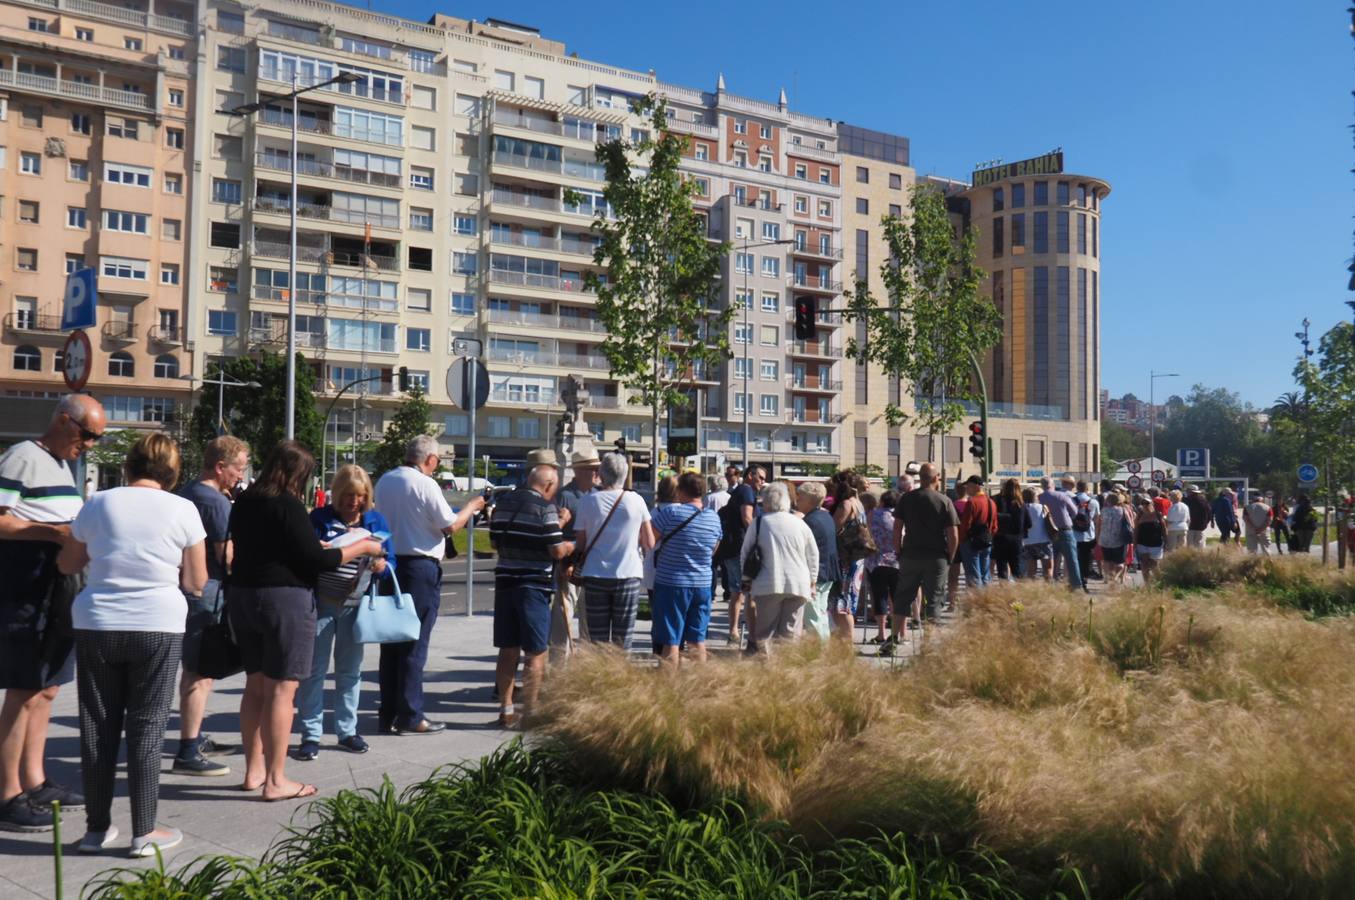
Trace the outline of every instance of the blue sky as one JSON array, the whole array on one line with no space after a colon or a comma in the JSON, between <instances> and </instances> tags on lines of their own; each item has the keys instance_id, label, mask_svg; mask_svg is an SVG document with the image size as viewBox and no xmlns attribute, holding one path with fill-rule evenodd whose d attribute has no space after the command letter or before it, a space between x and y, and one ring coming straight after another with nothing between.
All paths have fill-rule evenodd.
<instances>
[{"instance_id":1,"label":"blue sky","mask_svg":"<svg viewBox=\"0 0 1355 900\"><path fill-rule=\"evenodd\" d=\"M506 0L467 5L374 0L373 7L418 19L439 11L467 18L497 17L533 25L585 58L641 70L654 68L662 80L709 89L723 70L729 91L773 101L784 85L794 109L910 136L917 171L966 178L977 160L1026 158L1062 145L1068 171L1106 178L1114 190L1102 209L1103 384L1116 396L1130 390L1146 398L1150 370L1178 372L1182 377L1158 382L1160 394L1186 392L1193 383L1228 387L1259 406L1291 388L1300 322L1307 315L1317 336L1347 315L1344 266L1352 251L1352 136L1355 51L1343 2L1237 0L1117 4L1086 2L864 2L759 4L718 2L584 4Z\"/></svg>"}]
</instances>

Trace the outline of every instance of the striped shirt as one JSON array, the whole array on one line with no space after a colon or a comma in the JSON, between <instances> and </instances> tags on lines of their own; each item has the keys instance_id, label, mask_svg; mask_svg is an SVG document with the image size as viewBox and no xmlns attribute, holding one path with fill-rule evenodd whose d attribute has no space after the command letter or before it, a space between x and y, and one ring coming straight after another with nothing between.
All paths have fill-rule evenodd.
<instances>
[{"instance_id":1,"label":"striped shirt","mask_svg":"<svg viewBox=\"0 0 1355 900\"><path fill-rule=\"evenodd\" d=\"M0 509L8 509L9 514L26 521L48 524L68 523L74 520L83 505L83 499L75 481L73 469L67 461L59 460L34 441L25 441L15 445L0 458Z\"/></svg>"},{"instance_id":2,"label":"striped shirt","mask_svg":"<svg viewBox=\"0 0 1355 900\"><path fill-rule=\"evenodd\" d=\"M710 585L713 552L721 537L721 525L715 512L688 504L672 504L656 510L652 517L652 524L658 533L659 541L655 553L655 583L669 586L698 587Z\"/></svg>"},{"instance_id":3,"label":"striped shirt","mask_svg":"<svg viewBox=\"0 0 1355 900\"><path fill-rule=\"evenodd\" d=\"M507 577L530 580L547 585L551 584L553 561L550 548L564 541L557 508L534 489L523 486L507 494L497 503L491 518L489 533L498 555L495 571L496 577Z\"/></svg>"}]
</instances>

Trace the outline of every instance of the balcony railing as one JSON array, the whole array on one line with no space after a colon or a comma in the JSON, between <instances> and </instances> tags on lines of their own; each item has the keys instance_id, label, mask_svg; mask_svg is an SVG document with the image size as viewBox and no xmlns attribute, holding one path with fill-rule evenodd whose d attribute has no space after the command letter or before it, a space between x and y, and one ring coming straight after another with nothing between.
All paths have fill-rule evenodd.
<instances>
[{"instance_id":1,"label":"balcony railing","mask_svg":"<svg viewBox=\"0 0 1355 900\"><path fill-rule=\"evenodd\" d=\"M297 246L297 258L299 262L326 265L333 265L368 269L375 268L382 271L399 271L400 261L396 257L351 251L333 250L325 247L305 246ZM290 247L286 243L262 240L251 241L251 255L267 258L280 259L290 259Z\"/></svg>"},{"instance_id":2,"label":"balcony railing","mask_svg":"<svg viewBox=\"0 0 1355 900\"><path fill-rule=\"evenodd\" d=\"M815 410L807 410L805 411L791 411L790 422L798 424L821 425L833 425L838 424L845 420L845 414L839 413L831 413L822 414Z\"/></svg>"},{"instance_id":3,"label":"balcony railing","mask_svg":"<svg viewBox=\"0 0 1355 900\"><path fill-rule=\"evenodd\" d=\"M29 5L68 10L94 18L123 25L129 25L139 29L147 29L185 36L192 35L192 26L190 22L176 17L148 13L143 10L132 9L90 0L50 0L46 2L29 0Z\"/></svg>"},{"instance_id":4,"label":"balcony railing","mask_svg":"<svg viewBox=\"0 0 1355 900\"><path fill-rule=\"evenodd\" d=\"M559 122L505 113L501 110L496 110L493 120L494 124L502 126L528 130L539 133L560 136L566 136L564 125Z\"/></svg>"},{"instance_id":5,"label":"balcony railing","mask_svg":"<svg viewBox=\"0 0 1355 900\"><path fill-rule=\"evenodd\" d=\"M333 133L333 127L330 121L303 116L298 116L297 123L297 132L329 135ZM266 107L259 111L259 121L264 124L291 129L291 115L290 111L277 110Z\"/></svg>"},{"instance_id":6,"label":"balcony railing","mask_svg":"<svg viewBox=\"0 0 1355 900\"><path fill-rule=\"evenodd\" d=\"M399 174L381 173L347 167L338 167L326 162L311 160L298 160L298 175L331 178L362 184L369 184L382 187L401 188L403 183ZM290 173L291 167L289 159L266 153L256 153L256 165L261 168L282 172Z\"/></svg>"},{"instance_id":7,"label":"balcony railing","mask_svg":"<svg viewBox=\"0 0 1355 900\"><path fill-rule=\"evenodd\" d=\"M550 405L556 402L556 391L552 388L546 387L540 388L534 393L528 393L520 389L511 389L503 387L491 389L489 402L500 404L530 406Z\"/></svg>"},{"instance_id":8,"label":"balcony railing","mask_svg":"<svg viewBox=\"0 0 1355 900\"><path fill-rule=\"evenodd\" d=\"M285 328L271 327L250 327L249 332L250 343L284 344L287 340L287 334ZM295 335L297 347L303 349L323 349L327 346L326 336L320 333L297 331Z\"/></svg>"},{"instance_id":9,"label":"balcony railing","mask_svg":"<svg viewBox=\"0 0 1355 900\"><path fill-rule=\"evenodd\" d=\"M395 298L369 297L321 291L298 290L296 299L299 304L323 305L383 312L398 312L398 302ZM283 288L255 285L251 294L255 300L286 303L289 298L289 291Z\"/></svg>"},{"instance_id":10,"label":"balcony railing","mask_svg":"<svg viewBox=\"0 0 1355 900\"><path fill-rule=\"evenodd\" d=\"M823 259L843 260L843 252L840 248L835 250L806 242L796 241L792 246L792 251L795 255L808 256Z\"/></svg>"},{"instance_id":11,"label":"balcony railing","mask_svg":"<svg viewBox=\"0 0 1355 900\"><path fill-rule=\"evenodd\" d=\"M162 345L180 345L183 341L183 329L177 326L156 325L149 330L148 336L151 341Z\"/></svg>"},{"instance_id":12,"label":"balcony railing","mask_svg":"<svg viewBox=\"0 0 1355 900\"><path fill-rule=\"evenodd\" d=\"M553 212L563 212L562 203L557 199L511 191L496 189L491 192L490 201L495 204L502 204Z\"/></svg>"},{"instance_id":13,"label":"balcony railing","mask_svg":"<svg viewBox=\"0 0 1355 900\"><path fill-rule=\"evenodd\" d=\"M103 337L111 341L129 343L136 340L136 325L131 322L114 320L106 322L101 330Z\"/></svg>"},{"instance_id":14,"label":"balcony railing","mask_svg":"<svg viewBox=\"0 0 1355 900\"><path fill-rule=\"evenodd\" d=\"M842 282L833 280L827 276L817 276L793 274L788 278L788 284L794 287L839 294L842 289Z\"/></svg>"},{"instance_id":15,"label":"balcony railing","mask_svg":"<svg viewBox=\"0 0 1355 900\"><path fill-rule=\"evenodd\" d=\"M536 236L529 237L519 232L497 232L491 231L490 244L508 245L592 257L597 246L593 243L574 239Z\"/></svg>"},{"instance_id":16,"label":"balcony railing","mask_svg":"<svg viewBox=\"0 0 1355 900\"><path fill-rule=\"evenodd\" d=\"M815 321L817 327L824 328L830 328L837 327L843 324L842 318L843 314L839 311L828 311L820 310ZM794 322L796 318L794 306L788 309L786 318L788 322Z\"/></svg>"},{"instance_id":17,"label":"balcony railing","mask_svg":"<svg viewBox=\"0 0 1355 900\"><path fill-rule=\"evenodd\" d=\"M153 110L152 98L145 93L111 88L15 71L11 69L0 69L0 87L8 87L53 96L75 99L99 105L107 105L123 109L146 111Z\"/></svg>"},{"instance_id":18,"label":"balcony railing","mask_svg":"<svg viewBox=\"0 0 1355 900\"><path fill-rule=\"evenodd\" d=\"M841 358L843 354L842 348L820 344L801 341L794 341L790 343L791 355L835 358Z\"/></svg>"},{"instance_id":19,"label":"balcony railing","mask_svg":"<svg viewBox=\"0 0 1355 900\"><path fill-rule=\"evenodd\" d=\"M561 175L588 180L600 181L605 179L605 168L600 164L576 160L556 160L544 159L496 150L493 154L493 164Z\"/></svg>"},{"instance_id":20,"label":"balcony railing","mask_svg":"<svg viewBox=\"0 0 1355 900\"><path fill-rule=\"evenodd\" d=\"M61 316L21 312L6 314L4 318L4 325L7 330L17 332L39 334L62 334Z\"/></svg>"},{"instance_id":21,"label":"balcony railing","mask_svg":"<svg viewBox=\"0 0 1355 900\"><path fill-rule=\"evenodd\" d=\"M609 370L610 365L604 356L561 353L551 349L534 350L524 350L490 347L487 352L487 356L490 361L524 365L537 365L554 366L575 369L581 368Z\"/></svg>"},{"instance_id":22,"label":"balcony railing","mask_svg":"<svg viewBox=\"0 0 1355 900\"><path fill-rule=\"evenodd\" d=\"M297 207L298 218L324 220L359 225L370 224L376 227L399 228L401 223L398 215L363 213L322 204L299 201ZM261 212L287 214L291 208L290 199L286 197L271 197L264 196L253 198L253 209Z\"/></svg>"},{"instance_id":23,"label":"balcony railing","mask_svg":"<svg viewBox=\"0 0 1355 900\"><path fill-rule=\"evenodd\" d=\"M605 327L601 321L595 318L519 311L489 309L487 316L489 323L537 328L559 329L581 331L597 334L605 333Z\"/></svg>"},{"instance_id":24,"label":"balcony railing","mask_svg":"<svg viewBox=\"0 0 1355 900\"><path fill-rule=\"evenodd\" d=\"M488 274L489 282L573 293L591 293L582 280L567 279L556 276L536 274L502 269L489 269Z\"/></svg>"},{"instance_id":25,"label":"balcony railing","mask_svg":"<svg viewBox=\"0 0 1355 900\"><path fill-rule=\"evenodd\" d=\"M792 390L823 392L841 392L843 385L841 381L818 379L811 380L807 377L797 377L792 375L787 377L788 387Z\"/></svg>"}]
</instances>

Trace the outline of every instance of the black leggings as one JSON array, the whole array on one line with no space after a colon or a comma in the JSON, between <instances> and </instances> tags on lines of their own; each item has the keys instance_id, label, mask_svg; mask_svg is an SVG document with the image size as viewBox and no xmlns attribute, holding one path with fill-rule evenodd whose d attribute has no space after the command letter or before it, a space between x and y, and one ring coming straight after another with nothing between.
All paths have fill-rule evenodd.
<instances>
[{"instance_id":1,"label":"black leggings","mask_svg":"<svg viewBox=\"0 0 1355 900\"><path fill-rule=\"evenodd\" d=\"M870 588L873 612L878 616L882 615L891 610L899 578L899 569L892 567L880 565L868 573L868 580Z\"/></svg>"},{"instance_id":2,"label":"black leggings","mask_svg":"<svg viewBox=\"0 0 1355 900\"><path fill-rule=\"evenodd\" d=\"M82 773L88 831L101 832L109 829L120 743L125 728L127 740L127 767L134 838L154 831L165 729L181 653L181 633L77 630L75 634L77 667Z\"/></svg>"}]
</instances>

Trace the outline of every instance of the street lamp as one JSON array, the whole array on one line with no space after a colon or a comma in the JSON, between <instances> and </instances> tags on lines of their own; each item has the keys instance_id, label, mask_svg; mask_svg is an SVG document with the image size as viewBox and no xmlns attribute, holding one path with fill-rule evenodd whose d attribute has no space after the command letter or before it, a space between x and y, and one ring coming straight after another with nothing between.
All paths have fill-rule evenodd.
<instances>
[{"instance_id":1,"label":"street lamp","mask_svg":"<svg viewBox=\"0 0 1355 900\"><path fill-rule=\"evenodd\" d=\"M235 386L256 389L262 386L259 381L243 381L227 374L219 365L216 379L202 378L202 384L214 384L218 386L218 435L225 434L224 411L224 391L226 386Z\"/></svg>"},{"instance_id":2,"label":"street lamp","mask_svg":"<svg viewBox=\"0 0 1355 900\"><path fill-rule=\"evenodd\" d=\"M751 402L751 395L748 389L751 373L750 347L752 334L749 319L749 312L752 305L748 290L748 276L753 262L749 259L743 271L743 288L742 292L743 312L742 325L744 336L742 391L743 395L743 468L746 473L749 463L750 441L750 430L749 409ZM762 247L794 244L795 240L790 238L750 243L749 238L745 235L742 246L742 253L745 257L750 249Z\"/></svg>"},{"instance_id":3,"label":"street lamp","mask_svg":"<svg viewBox=\"0 0 1355 900\"><path fill-rule=\"evenodd\" d=\"M1178 373L1157 373L1150 370L1150 479L1150 485L1152 481L1152 474L1155 463L1155 433L1156 429L1155 384L1156 380L1161 378L1180 377Z\"/></svg>"},{"instance_id":4,"label":"street lamp","mask_svg":"<svg viewBox=\"0 0 1355 900\"><path fill-rule=\"evenodd\" d=\"M352 72L343 72L329 79L298 88L298 71L294 66L291 73L292 92L277 96L273 99L291 100L290 171L290 225L287 336L285 437L290 440L295 436L295 366L296 344L297 221L298 123L298 97L302 94L336 84L349 84L365 80L362 76ZM259 111L266 105L261 101L240 106L221 112L242 117Z\"/></svg>"}]
</instances>

